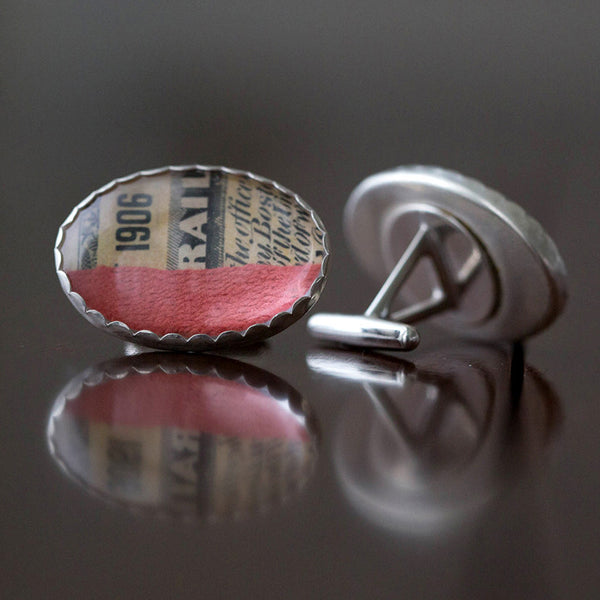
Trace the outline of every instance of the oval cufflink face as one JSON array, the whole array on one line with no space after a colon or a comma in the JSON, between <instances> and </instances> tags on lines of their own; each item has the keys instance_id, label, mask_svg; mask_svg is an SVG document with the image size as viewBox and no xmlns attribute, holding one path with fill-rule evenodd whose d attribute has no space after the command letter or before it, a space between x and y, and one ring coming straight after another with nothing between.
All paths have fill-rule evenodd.
<instances>
[{"instance_id":1,"label":"oval cufflink face","mask_svg":"<svg viewBox=\"0 0 600 600\"><path fill-rule=\"evenodd\" d=\"M524 212L522 208L476 181L437 167L410 166L379 173L364 180L352 193L345 210L346 237L358 261L368 273L383 281L402 257L412 270L401 286L398 305L389 318L410 323L429 315L435 323L462 334L487 339L520 339L539 331L551 323L561 311L566 300L566 270L557 248L538 222Z\"/></svg>"},{"instance_id":2,"label":"oval cufflink face","mask_svg":"<svg viewBox=\"0 0 600 600\"><path fill-rule=\"evenodd\" d=\"M142 172L116 180L93 193L75 208L59 230L55 249L57 272L64 291L80 313L91 323L122 338L151 347L174 350L200 350L265 339L292 324L317 302L326 278L328 256L326 231L316 213L295 194L274 182L246 172L220 167L182 166Z\"/></svg>"}]
</instances>

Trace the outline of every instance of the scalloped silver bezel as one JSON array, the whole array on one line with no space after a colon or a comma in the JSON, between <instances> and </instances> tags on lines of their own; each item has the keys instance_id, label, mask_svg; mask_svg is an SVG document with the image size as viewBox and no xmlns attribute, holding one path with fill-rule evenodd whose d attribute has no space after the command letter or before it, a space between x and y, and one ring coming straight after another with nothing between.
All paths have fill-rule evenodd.
<instances>
[{"instance_id":1,"label":"scalloped silver bezel","mask_svg":"<svg viewBox=\"0 0 600 600\"><path fill-rule=\"evenodd\" d=\"M142 171L116 179L90 194L74 208L59 229L54 248L56 271L63 290L78 312L91 323L100 329L127 341L156 349L187 351L201 351L263 340L287 328L310 310L318 300L326 282L329 265L330 252L327 232L320 218L310 206L295 193L274 181L246 171L220 166L196 165L169 166ZM253 324L244 331L226 330L215 336L200 333L187 337L175 332L161 336L149 330L132 330L126 323L119 321L108 321L103 314L96 310L88 308L83 297L71 289L71 283L63 267L64 259L61 249L65 239L65 232L74 222L81 211L89 206L100 196L110 191L119 185L144 177L150 177L167 173L184 171L189 169L212 170L231 175L246 177L261 184L266 184L291 197L303 208L308 211L317 229L322 233L324 254L319 275L312 284L308 293L298 298L288 310L275 314L269 321Z\"/></svg>"}]
</instances>

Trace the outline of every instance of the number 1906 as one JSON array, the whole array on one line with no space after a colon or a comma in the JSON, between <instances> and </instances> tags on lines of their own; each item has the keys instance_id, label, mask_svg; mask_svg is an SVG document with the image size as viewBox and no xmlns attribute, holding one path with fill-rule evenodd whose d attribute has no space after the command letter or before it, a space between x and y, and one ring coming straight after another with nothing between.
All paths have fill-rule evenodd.
<instances>
[{"instance_id":1,"label":"number 1906","mask_svg":"<svg viewBox=\"0 0 600 600\"><path fill-rule=\"evenodd\" d=\"M152 206L152 195L141 193L136 193L129 197L127 193L119 195L117 203L120 208L116 214L118 227L115 234L117 251L138 250L149 250L150 228L146 226L151 222L151 212L147 207Z\"/></svg>"}]
</instances>

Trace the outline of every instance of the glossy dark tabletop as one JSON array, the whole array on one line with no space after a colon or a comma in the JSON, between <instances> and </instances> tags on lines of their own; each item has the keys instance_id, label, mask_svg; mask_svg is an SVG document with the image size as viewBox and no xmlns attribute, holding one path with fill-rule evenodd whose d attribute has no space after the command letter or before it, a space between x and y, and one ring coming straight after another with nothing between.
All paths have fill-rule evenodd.
<instances>
[{"instance_id":1,"label":"glossy dark tabletop","mask_svg":"<svg viewBox=\"0 0 600 600\"><path fill-rule=\"evenodd\" d=\"M600 593L600 479L598 375L600 132L600 12L594 3L499 4L479 3L197 3L174 1L134 8L119 2L5 2L0 19L0 108L2 295L0 594L1 598L596 598ZM564 313L550 328L521 345L478 345L445 335L424 324L420 349L401 355L351 352L318 344L306 333L306 317L266 343L214 357L146 355L94 329L69 305L55 276L52 249L58 227L78 201L114 178L147 168L192 163L226 165L268 176L301 195L320 215L331 236L332 260L329 281L315 311L362 313L378 287L354 262L342 234L342 209L351 190L369 174L402 164L436 164L475 177L523 206L553 237L568 267L570 297ZM193 403L196 392L208 398L209 412ZM182 437L183 430L203 430L194 440Z\"/></svg>"}]
</instances>

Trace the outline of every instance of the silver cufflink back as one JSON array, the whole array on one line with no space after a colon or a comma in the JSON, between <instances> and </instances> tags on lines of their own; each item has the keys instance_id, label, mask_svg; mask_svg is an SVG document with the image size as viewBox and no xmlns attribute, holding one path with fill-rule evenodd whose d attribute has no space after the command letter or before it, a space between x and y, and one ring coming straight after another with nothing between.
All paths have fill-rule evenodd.
<instances>
[{"instance_id":1,"label":"silver cufflink back","mask_svg":"<svg viewBox=\"0 0 600 600\"><path fill-rule=\"evenodd\" d=\"M519 340L536 333L548 326L562 312L567 296L566 269L555 244L541 226L519 206L478 182L454 172L436 167L407 166L369 176L352 192L345 209L345 235L358 263L370 274L383 281L383 285L363 315L317 314L309 319L308 330L315 338L360 346L410 351L419 344L420 336L413 324L427 318L444 328L461 336L487 340Z\"/></svg>"}]
</instances>

